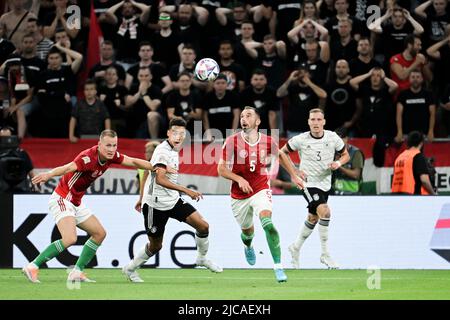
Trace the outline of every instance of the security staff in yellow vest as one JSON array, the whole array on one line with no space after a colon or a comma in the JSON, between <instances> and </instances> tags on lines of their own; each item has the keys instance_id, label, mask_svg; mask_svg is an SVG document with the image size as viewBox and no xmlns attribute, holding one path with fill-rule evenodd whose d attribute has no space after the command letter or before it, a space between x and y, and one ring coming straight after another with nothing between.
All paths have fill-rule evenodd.
<instances>
[{"instance_id":1,"label":"security staff in yellow vest","mask_svg":"<svg viewBox=\"0 0 450 320\"><path fill-rule=\"evenodd\" d=\"M347 130L344 128L340 128L335 131L342 139L346 145L350 158L348 162L337 170L333 172L333 186L334 194L343 195L354 195L361 194L361 189L362 173L364 165L364 156L361 150L355 146L348 143L348 139Z\"/></svg>"},{"instance_id":2,"label":"security staff in yellow vest","mask_svg":"<svg viewBox=\"0 0 450 320\"><path fill-rule=\"evenodd\" d=\"M413 131L408 135L407 142L407 147L409 148L400 154L395 161L394 168L394 173L392 185L392 193L399 194L422 195L434 195L436 194L430 182L430 175L426 159L425 158L421 151L423 144L423 134L417 131Z\"/></svg>"}]
</instances>

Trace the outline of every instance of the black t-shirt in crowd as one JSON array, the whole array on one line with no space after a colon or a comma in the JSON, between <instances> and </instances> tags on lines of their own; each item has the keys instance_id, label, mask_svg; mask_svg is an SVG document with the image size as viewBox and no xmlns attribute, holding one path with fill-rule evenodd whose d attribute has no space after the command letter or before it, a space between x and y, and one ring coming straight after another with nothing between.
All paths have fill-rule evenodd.
<instances>
[{"instance_id":1,"label":"black t-shirt in crowd","mask_svg":"<svg viewBox=\"0 0 450 320\"><path fill-rule=\"evenodd\" d=\"M450 111L443 108L442 109L442 123L445 127L447 132L447 136L450 136ZM444 105L449 104L450 102L450 83L446 88L444 92L441 96L440 103Z\"/></svg>"},{"instance_id":2,"label":"black t-shirt in crowd","mask_svg":"<svg viewBox=\"0 0 450 320\"><path fill-rule=\"evenodd\" d=\"M119 81L120 80L125 81L126 77L126 73L124 69L120 64L114 63L113 63L109 65L102 65L101 63L97 63L99 64L94 65L88 74L89 78L95 78L95 73L101 71L107 71L105 70L112 66L116 68Z\"/></svg>"},{"instance_id":3,"label":"black t-shirt in crowd","mask_svg":"<svg viewBox=\"0 0 450 320\"><path fill-rule=\"evenodd\" d=\"M343 84L339 83L335 80L331 80L326 87L327 95L327 101L325 111L325 117L327 120L326 128L333 131L342 126L346 121L350 121L355 113L356 108L355 105L356 96L355 92L351 86L349 81Z\"/></svg>"},{"instance_id":4,"label":"black t-shirt in crowd","mask_svg":"<svg viewBox=\"0 0 450 320\"><path fill-rule=\"evenodd\" d=\"M238 95L232 91L226 90L225 96L221 99L218 98L214 91L207 93L204 100L203 107L205 111L208 111L208 116L210 128L212 129L214 128L220 130L224 139L226 136L226 130L232 128L233 114L233 109L240 109L240 104Z\"/></svg>"},{"instance_id":5,"label":"black t-shirt in crowd","mask_svg":"<svg viewBox=\"0 0 450 320\"><path fill-rule=\"evenodd\" d=\"M422 153L418 153L413 159L413 174L415 182L414 193L415 194L421 194L421 191L422 183L420 179L420 175L426 174L430 174L430 172L428 168L427 161L425 157Z\"/></svg>"},{"instance_id":6,"label":"black t-shirt in crowd","mask_svg":"<svg viewBox=\"0 0 450 320\"><path fill-rule=\"evenodd\" d=\"M97 18L97 20L100 15L100 14L104 14L110 7L118 3L120 1L118 0L109 0L105 1L95 0L93 2L94 6L94 10L96 14ZM105 22L99 22L99 25L102 31L103 36L105 40L110 40L114 39L114 34L116 30L114 26L112 24Z\"/></svg>"},{"instance_id":7,"label":"black t-shirt in crowd","mask_svg":"<svg viewBox=\"0 0 450 320\"><path fill-rule=\"evenodd\" d=\"M181 117L188 121L187 125L187 129L192 135L194 132L194 120L189 117L189 113L195 111L195 109L202 109L201 102L202 104L202 99L199 93L195 90L191 90L189 94L185 96L181 94L179 90L169 92L166 101L166 109L174 108L174 116Z\"/></svg>"},{"instance_id":8,"label":"black t-shirt in crowd","mask_svg":"<svg viewBox=\"0 0 450 320\"><path fill-rule=\"evenodd\" d=\"M159 32L153 33L151 40L153 44L155 44L154 50L154 54L153 59L159 62L167 69L176 64L180 62L180 58L178 52L178 47L182 41L176 32L172 30L172 33L167 37L163 37Z\"/></svg>"},{"instance_id":9,"label":"black t-shirt in crowd","mask_svg":"<svg viewBox=\"0 0 450 320\"><path fill-rule=\"evenodd\" d=\"M408 20L401 29L396 29L391 23L383 25L382 28L383 32L380 36L380 43L379 41L380 48L380 52L385 55L385 60L389 63L390 58L395 55L402 52L404 49L404 41L406 37L414 32L414 28Z\"/></svg>"},{"instance_id":10,"label":"black t-shirt in crowd","mask_svg":"<svg viewBox=\"0 0 450 320\"><path fill-rule=\"evenodd\" d=\"M258 56L256 62L256 66L261 69L265 71L268 83L268 85L274 88L277 88L282 85L286 69L286 63L284 59L282 59L276 54L273 56L268 57L263 48L257 48Z\"/></svg>"},{"instance_id":11,"label":"black t-shirt in crowd","mask_svg":"<svg viewBox=\"0 0 450 320\"><path fill-rule=\"evenodd\" d=\"M245 83L245 71L243 67L239 64L238 64L234 62L227 66L220 65L220 72L227 76L227 90L231 90L237 93L239 92L239 81L244 81Z\"/></svg>"},{"instance_id":12,"label":"black t-shirt in crowd","mask_svg":"<svg viewBox=\"0 0 450 320\"><path fill-rule=\"evenodd\" d=\"M48 69L45 70L41 73L40 78L39 89L45 89L45 94L44 94L47 99L64 99L65 94L71 94L70 89L71 88L70 83L74 76L71 67L63 65L60 69L56 70ZM49 106L53 107L57 108L57 106Z\"/></svg>"},{"instance_id":13,"label":"black t-shirt in crowd","mask_svg":"<svg viewBox=\"0 0 450 320\"><path fill-rule=\"evenodd\" d=\"M380 67L380 65L376 60L372 59L367 63L364 62L358 58L351 60L349 64L350 70L350 75L353 77L368 73L372 68L376 67Z\"/></svg>"},{"instance_id":14,"label":"black t-shirt in crowd","mask_svg":"<svg viewBox=\"0 0 450 320\"><path fill-rule=\"evenodd\" d=\"M447 84L450 84L450 45L443 45L439 50L440 55L440 59L435 62L434 75L434 84L438 85L441 93L445 88Z\"/></svg>"},{"instance_id":15,"label":"black t-shirt in crowd","mask_svg":"<svg viewBox=\"0 0 450 320\"><path fill-rule=\"evenodd\" d=\"M236 63L244 67L245 67L244 74L244 79L242 79L246 82L249 82L249 77L251 76L251 72L254 70L256 63L255 65L255 60L248 55L246 50L243 44L239 41L235 43L234 48L234 52L233 56Z\"/></svg>"},{"instance_id":16,"label":"black t-shirt in crowd","mask_svg":"<svg viewBox=\"0 0 450 320\"><path fill-rule=\"evenodd\" d=\"M4 63L6 60L15 50L16 49L12 42L2 38L0 38L0 65Z\"/></svg>"},{"instance_id":17,"label":"black t-shirt in crowd","mask_svg":"<svg viewBox=\"0 0 450 320\"><path fill-rule=\"evenodd\" d=\"M320 87L324 87L326 83L328 72L329 67L329 63L324 63L322 60L318 59L318 60L312 63L308 62L304 62L311 76L311 79L313 83L320 86Z\"/></svg>"},{"instance_id":18,"label":"black t-shirt in crowd","mask_svg":"<svg viewBox=\"0 0 450 320\"><path fill-rule=\"evenodd\" d=\"M441 40L445 37L445 31L447 26L450 22L450 9L448 4L447 7L447 12L441 16L437 16L435 11L432 5L427 8L425 12L427 16L426 20L422 22L425 30L424 36L425 44L427 47Z\"/></svg>"},{"instance_id":19,"label":"black t-shirt in crowd","mask_svg":"<svg viewBox=\"0 0 450 320\"><path fill-rule=\"evenodd\" d=\"M357 42L353 39L351 39L349 43L347 45L343 46L341 42L339 37L337 37L330 41L330 47L331 59L335 62L341 59L343 59L349 61L353 60L353 59L357 58L358 54L357 49Z\"/></svg>"},{"instance_id":20,"label":"black t-shirt in crowd","mask_svg":"<svg viewBox=\"0 0 450 320\"><path fill-rule=\"evenodd\" d=\"M241 98L242 106L251 106L257 109L260 115L261 123L258 129L269 129L269 120L268 116L270 111L279 111L280 108L279 101L276 95L276 91L272 88L268 87L261 93L257 93L254 91L252 86L248 86L245 90L241 92Z\"/></svg>"},{"instance_id":21,"label":"black t-shirt in crowd","mask_svg":"<svg viewBox=\"0 0 450 320\"><path fill-rule=\"evenodd\" d=\"M129 23L128 25L134 25L135 32L130 32L131 27L126 29L124 33L119 33L123 21L124 21L122 16L118 13L118 21L115 27L114 34L114 42L116 50L116 61L124 61L128 63L137 62L139 59L138 53L139 51L139 43L144 40L146 35L145 33L146 31L140 20L139 16L137 16L133 23ZM115 13L117 14L120 10Z\"/></svg>"},{"instance_id":22,"label":"black t-shirt in crowd","mask_svg":"<svg viewBox=\"0 0 450 320\"><path fill-rule=\"evenodd\" d=\"M150 66L150 70L152 75L152 83L158 87L160 88L164 88L165 84L162 80L163 77L168 75L167 71L166 70L161 64L153 62ZM138 74L140 67L139 63L138 63L128 69L127 73L131 75L133 78L133 84L138 84L139 82L138 78Z\"/></svg>"},{"instance_id":23,"label":"black t-shirt in crowd","mask_svg":"<svg viewBox=\"0 0 450 320\"><path fill-rule=\"evenodd\" d=\"M128 93L127 87L120 85L116 85L114 88L110 88L106 86L100 86L98 90L98 95L100 96L105 95L103 102L107 108L109 113L112 120L120 119L125 120L127 115L127 111L120 109L115 103L115 99L119 99L123 107L125 104L125 98Z\"/></svg>"},{"instance_id":24,"label":"black t-shirt in crowd","mask_svg":"<svg viewBox=\"0 0 450 320\"><path fill-rule=\"evenodd\" d=\"M373 135L382 136L392 136L393 134L395 123L395 109L392 95L389 92L388 86L384 85L378 90L374 90L368 81L359 86L358 97L361 101L362 108L362 112L359 124L359 133L361 137L371 138Z\"/></svg>"},{"instance_id":25,"label":"black t-shirt in crowd","mask_svg":"<svg viewBox=\"0 0 450 320\"><path fill-rule=\"evenodd\" d=\"M278 1L274 1L273 9L277 15L277 26L276 30L277 34L277 39L282 40L287 40L287 34L293 27L295 20L297 20L300 14L301 2L297 0L280 0Z\"/></svg>"},{"instance_id":26,"label":"black t-shirt in crowd","mask_svg":"<svg viewBox=\"0 0 450 320\"><path fill-rule=\"evenodd\" d=\"M311 88L307 86L304 87L299 85L296 83L291 83L288 88L289 104L287 110L287 118L286 129L290 131L297 131L304 132L310 130L307 122L309 117L309 111L314 108L317 108L319 100L317 96Z\"/></svg>"},{"instance_id":27,"label":"black t-shirt in crowd","mask_svg":"<svg viewBox=\"0 0 450 320\"><path fill-rule=\"evenodd\" d=\"M201 47L201 36L203 32L203 28L197 21L194 17L193 17L189 25L180 25L176 20L172 26L172 30L176 30L177 33L180 39L181 43L187 43L191 44L194 48L196 52L197 56L202 56L203 51Z\"/></svg>"},{"instance_id":28,"label":"black t-shirt in crowd","mask_svg":"<svg viewBox=\"0 0 450 320\"><path fill-rule=\"evenodd\" d=\"M398 98L398 102L403 105L403 133L406 134L410 133L412 131L416 130L426 134L428 133L429 125L430 112L429 111L429 106L436 103L435 102L430 91L423 89L417 93L412 92L410 88L401 92Z\"/></svg>"},{"instance_id":29,"label":"black t-shirt in crowd","mask_svg":"<svg viewBox=\"0 0 450 320\"><path fill-rule=\"evenodd\" d=\"M38 85L40 77L41 72L42 72L47 69L47 64L36 56L31 58L27 58L21 57L21 61L25 69L27 83L32 87L36 87Z\"/></svg>"},{"instance_id":30,"label":"black t-shirt in crowd","mask_svg":"<svg viewBox=\"0 0 450 320\"><path fill-rule=\"evenodd\" d=\"M186 68L179 63L179 64L172 65L169 71L169 76L172 82L178 81L178 76L181 72L185 71L191 73L189 74L194 75L194 73L195 65L192 66L192 68Z\"/></svg>"},{"instance_id":31,"label":"black t-shirt in crowd","mask_svg":"<svg viewBox=\"0 0 450 320\"><path fill-rule=\"evenodd\" d=\"M133 131L137 129L142 123L147 121L147 115L149 111L150 113L150 109L141 97L131 108L129 118L130 119L129 124L129 129ZM155 99L162 100L162 93L159 87L152 83L152 84L148 89L145 95L150 97L153 101ZM133 84L129 91L129 95L135 95L139 90L139 84ZM157 111L161 113L161 107Z\"/></svg>"},{"instance_id":32,"label":"black t-shirt in crowd","mask_svg":"<svg viewBox=\"0 0 450 320\"><path fill-rule=\"evenodd\" d=\"M327 92L327 101L325 111L326 124L326 128L333 131L340 127L347 121L351 120L355 112L356 107L355 106L356 95L354 91L350 85L349 81L343 84L339 83L335 80L333 80L328 83L326 90Z\"/></svg>"},{"instance_id":33,"label":"black t-shirt in crowd","mask_svg":"<svg viewBox=\"0 0 450 320\"><path fill-rule=\"evenodd\" d=\"M105 120L110 118L108 111L103 102L98 99L92 104L90 104L84 99L78 101L72 111L71 116L77 120L77 131L79 135L99 135L105 128Z\"/></svg>"}]
</instances>

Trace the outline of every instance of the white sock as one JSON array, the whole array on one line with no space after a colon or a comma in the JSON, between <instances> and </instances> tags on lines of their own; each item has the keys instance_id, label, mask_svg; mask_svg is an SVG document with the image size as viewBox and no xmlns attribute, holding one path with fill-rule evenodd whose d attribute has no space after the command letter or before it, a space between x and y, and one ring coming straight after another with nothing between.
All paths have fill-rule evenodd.
<instances>
[{"instance_id":1,"label":"white sock","mask_svg":"<svg viewBox=\"0 0 450 320\"><path fill-rule=\"evenodd\" d=\"M295 248L298 250L300 250L300 249L307 238L310 236L314 229L315 225L316 224L311 224L310 222L306 220L300 231L300 232L295 242L294 243Z\"/></svg>"},{"instance_id":2,"label":"white sock","mask_svg":"<svg viewBox=\"0 0 450 320\"><path fill-rule=\"evenodd\" d=\"M327 255L329 254L328 249L328 237L329 219L320 219L319 221L319 225L318 227L321 245L323 255Z\"/></svg>"},{"instance_id":3,"label":"white sock","mask_svg":"<svg viewBox=\"0 0 450 320\"><path fill-rule=\"evenodd\" d=\"M283 267L282 263L276 263L278 264L274 264L274 269L283 269Z\"/></svg>"},{"instance_id":4,"label":"white sock","mask_svg":"<svg viewBox=\"0 0 450 320\"><path fill-rule=\"evenodd\" d=\"M147 244L146 244L138 251L133 260L131 260L127 266L128 271L134 271L143 265L150 257L154 255L153 253L148 252L147 248Z\"/></svg>"},{"instance_id":5,"label":"white sock","mask_svg":"<svg viewBox=\"0 0 450 320\"><path fill-rule=\"evenodd\" d=\"M205 235L200 235L200 236L196 233L195 237L196 245L197 245L198 259L204 259L208 251L209 245L209 240L208 235L204 236Z\"/></svg>"}]
</instances>

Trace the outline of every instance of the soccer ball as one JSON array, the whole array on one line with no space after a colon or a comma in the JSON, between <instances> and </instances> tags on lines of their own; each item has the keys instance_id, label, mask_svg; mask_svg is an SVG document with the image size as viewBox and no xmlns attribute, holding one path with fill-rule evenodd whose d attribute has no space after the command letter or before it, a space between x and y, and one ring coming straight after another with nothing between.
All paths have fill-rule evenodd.
<instances>
[{"instance_id":1,"label":"soccer ball","mask_svg":"<svg viewBox=\"0 0 450 320\"><path fill-rule=\"evenodd\" d=\"M220 69L218 63L213 59L209 58L206 58L202 59L196 64L195 69L195 75L198 80L203 81L211 81L215 80L220 72Z\"/></svg>"}]
</instances>

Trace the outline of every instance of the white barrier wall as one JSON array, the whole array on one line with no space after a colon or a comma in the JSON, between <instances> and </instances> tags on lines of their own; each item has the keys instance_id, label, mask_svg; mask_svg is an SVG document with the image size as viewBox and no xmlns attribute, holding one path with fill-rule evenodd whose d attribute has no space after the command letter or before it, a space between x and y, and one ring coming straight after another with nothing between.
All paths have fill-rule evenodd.
<instances>
[{"instance_id":1,"label":"white barrier wall","mask_svg":"<svg viewBox=\"0 0 450 320\"><path fill-rule=\"evenodd\" d=\"M342 268L366 268L373 265L382 268L448 269L450 264L430 249L430 241L443 205L450 202L450 197L422 197L373 196L369 197L331 197L329 202L332 212L329 236L330 253ZM146 236L143 232L143 217L133 209L138 196L118 195L113 196L87 195L84 199L85 204L96 214L109 234L97 254L98 267L106 268L123 265L130 260L129 249L138 250L146 241ZM203 200L194 204L210 224L210 249L209 256L225 268L249 268L244 257L239 228L232 215L229 196L206 196ZM15 195L14 200L14 231L25 224L25 220L38 216L43 218L37 226L29 232L27 237L40 252L50 243L54 225L53 219L47 212L48 195ZM157 258L153 257L147 264L157 263L160 268L171 268L193 264L196 256L195 244L191 227L175 220L169 220L166 230L163 249ZM283 264L290 268L290 259L287 249L288 245L295 239L306 215L306 202L301 196L274 196L274 210L273 221L280 233ZM323 268L319 261L320 255L320 244L317 230L315 230L302 249L300 257L301 268ZM256 268L272 268L270 252L267 246L264 233L258 220L254 244L257 254ZM13 263L14 267L22 267L28 260L15 245ZM81 244L68 249L70 254L78 256L81 251ZM49 267L66 267L55 259L47 263ZM81 230L78 235L86 235Z\"/></svg>"}]
</instances>

